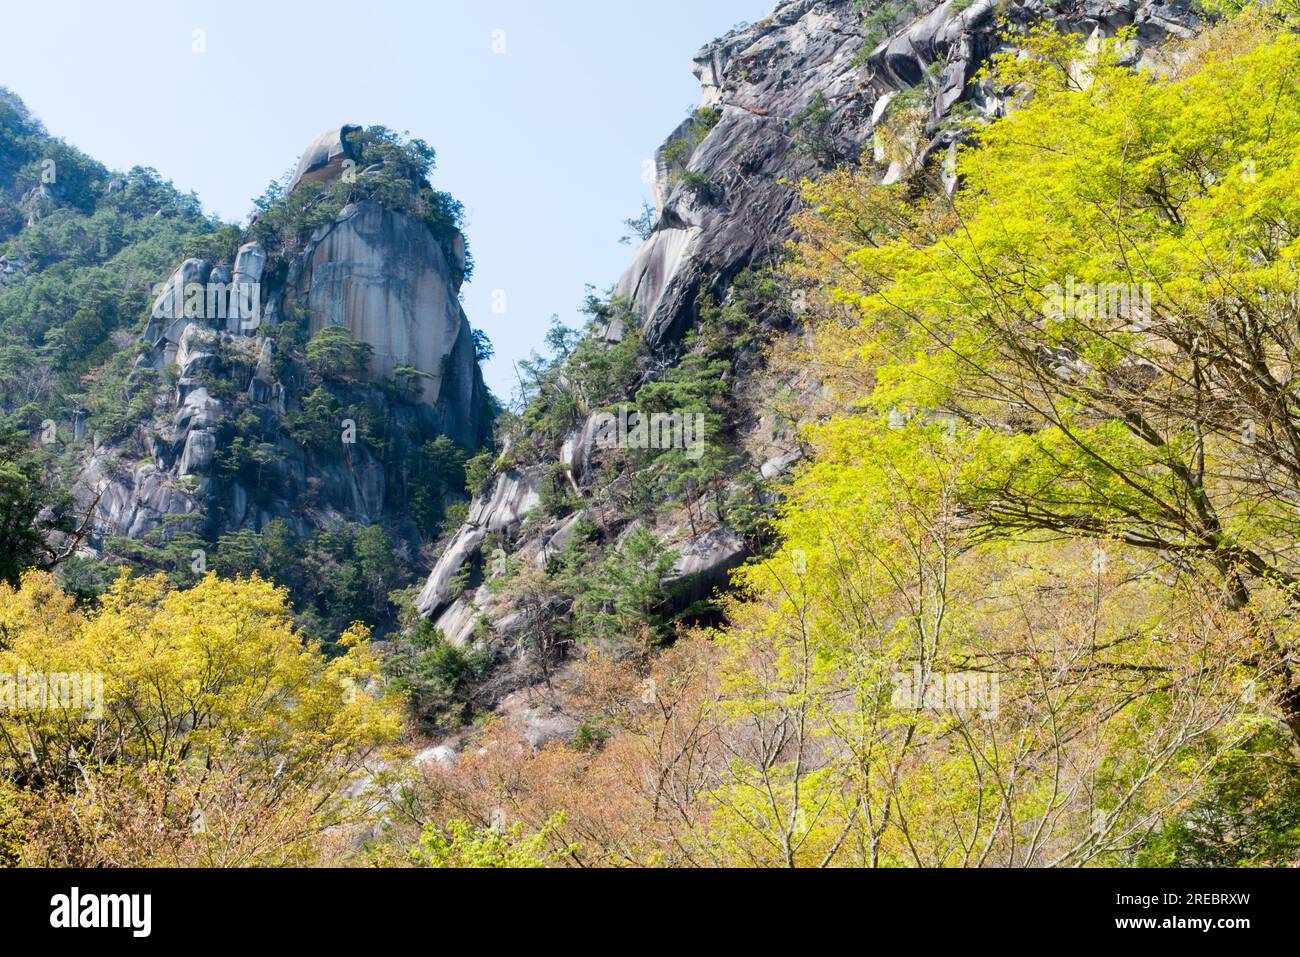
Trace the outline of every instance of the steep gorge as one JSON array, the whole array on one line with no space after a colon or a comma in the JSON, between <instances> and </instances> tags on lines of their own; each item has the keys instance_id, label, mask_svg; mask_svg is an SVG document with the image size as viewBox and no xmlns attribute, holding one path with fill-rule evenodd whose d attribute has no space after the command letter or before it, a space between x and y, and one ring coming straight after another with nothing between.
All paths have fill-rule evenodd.
<instances>
[{"instance_id":1,"label":"steep gorge","mask_svg":"<svg viewBox=\"0 0 1300 957\"><path fill-rule=\"evenodd\" d=\"M953 150L1007 110L1007 91L994 88L979 70L1015 33L1041 21L1095 39L1133 27L1132 63L1152 62L1163 39L1194 34L1200 20L1185 0L996 3L984 0L873 6L853 0L786 0L767 18L709 43L693 58L701 102L657 150L653 224L582 341L589 363L622 365L613 387L591 388L573 359L552 369L555 394L541 394L495 437L494 461L466 512L447 509L461 496L459 480L443 483L418 518L411 506L430 486L425 450L447 439L464 457L434 466L458 474L471 454L492 444L496 404L483 385L474 333L458 296L472 265L447 197L433 193L419 164L357 125L328 130L307 147L281 195L269 196L246 231L195 224L207 248L176 266L152 303L141 343L119 342L141 317L115 315L113 336L130 368L97 407L77 396L57 443L82 505L94 511L83 558L131 558L199 573L223 541L282 528L299 541L343 527L382 527L407 570L432 567L415 602L419 615L451 644L515 663L486 702L538 678L538 659L563 653L579 631L577 582L609 579L621 561L655 578L642 610L658 623L651 644L669 639L673 626L716 617L712 598L734 569L762 550L761 517L780 500L782 480L802 456L797 408L814 406L818 386L765 368L767 349L800 333L799 294L775 271L791 233L800 180L846 165L867 165L884 184L938 177L950 189ZM24 187L4 213L17 235L95 205L65 183ZM630 449L607 426L659 414L672 428L700 415L706 440L700 449ZM0 283L27 288L33 254L0 259ZM102 202L133 187L103 173L93 177ZM363 364L348 367L330 331L345 330ZM17 177L25 158L0 155L0 173ZM386 602L385 580L370 585L376 607ZM264 559L222 569L271 571ZM5 411L19 410L19 372ZM132 410L123 422L104 405Z\"/></svg>"},{"instance_id":2,"label":"steep gorge","mask_svg":"<svg viewBox=\"0 0 1300 957\"><path fill-rule=\"evenodd\" d=\"M440 557L418 600L419 611L459 645L487 629L510 648L536 644L528 618L499 579L506 560L541 569L556 561L582 523L593 523L597 550L618 550L629 534L647 525L676 559L667 581L669 611L688 613L754 551L725 507L713 507L700 518L668 499L644 515L611 503L609 489L630 481L601 433L602 416L635 400L636 391L684 359L683 341L699 328L702 310L744 298L736 279L779 263L799 203L798 182L843 164L865 164L886 184L933 175L953 187L945 160L976 128L964 118L994 120L1006 110L1006 91L996 90L979 73L992 54L1015 42L1001 39L1046 19L1060 30L1096 39L1133 27L1132 63L1145 62L1165 38L1192 36L1199 18L1183 0L995 4L987 0L876 7L851 0L786 0L765 20L741 27L702 48L693 61L701 87L700 104L658 150L654 226L614 289L625 311L618 320L593 323L592 334L613 346L634 326L644 340L643 374L626 394L588 409L556 446L522 462L506 452L504 469L471 509L469 519ZM781 416L772 401L783 392L811 407L817 384L775 379L762 370L761 354L772 342L799 332L798 292L776 285L787 301L767 306L754 341L738 345L725 387L734 402L708 412L707 427L720 444L716 500L742 493L766 508L779 497L779 482L801 455L795 422ZM548 514L540 493L557 466L572 483L580 499L570 514ZM561 595L547 613L562 618L571 613Z\"/></svg>"}]
</instances>

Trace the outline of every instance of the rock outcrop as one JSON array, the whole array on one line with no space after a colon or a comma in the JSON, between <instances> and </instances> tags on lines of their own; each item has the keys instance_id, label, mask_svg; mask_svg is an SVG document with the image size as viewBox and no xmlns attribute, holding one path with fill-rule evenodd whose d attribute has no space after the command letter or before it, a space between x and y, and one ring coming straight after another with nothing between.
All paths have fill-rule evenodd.
<instances>
[{"instance_id":1,"label":"rock outcrop","mask_svg":"<svg viewBox=\"0 0 1300 957\"><path fill-rule=\"evenodd\" d=\"M657 154L658 223L619 282L618 291L633 302L652 346L673 343L696 321L700 295L708 291L720 299L738 271L775 250L789 235L789 219L798 201L790 184L828 164L859 161L872 140L891 94L925 84L929 89L928 141L916 144L919 162L958 139L955 131L941 137L943 121L955 105L967 100L987 115L999 115L1002 102L976 82L976 74L1003 42L993 0L950 0L935 5L867 53L864 48L861 8L851 0L789 0L762 22L733 31L698 52L693 66L702 88L701 109L721 111L719 121L691 153L685 178L665 161L668 146L685 134L685 123ZM1187 0L1109 0L1087 3L1029 1L1004 11L1011 24L1022 26L1048 20L1064 31L1111 37L1122 27L1135 25L1141 48L1194 33L1198 21Z\"/></svg>"},{"instance_id":2,"label":"rock outcrop","mask_svg":"<svg viewBox=\"0 0 1300 957\"><path fill-rule=\"evenodd\" d=\"M498 475L492 494L474 502L467 520L437 562L417 600L416 607L421 614L428 617L446 609L458 596L451 584L465 566L476 559L489 532L503 533L518 529L519 524L539 505L537 477L511 470Z\"/></svg>"},{"instance_id":3,"label":"rock outcrop","mask_svg":"<svg viewBox=\"0 0 1300 957\"><path fill-rule=\"evenodd\" d=\"M280 308L284 317L305 316L313 335L329 324L347 327L354 339L371 346L371 376L376 383L391 378L399 368L421 372L422 401L441 411L440 430L468 446L475 442L483 383L477 375L471 327L458 299L465 262L449 263L439 242L424 223L369 201L344 208L334 223L322 229L290 268Z\"/></svg>"},{"instance_id":4,"label":"rock outcrop","mask_svg":"<svg viewBox=\"0 0 1300 957\"><path fill-rule=\"evenodd\" d=\"M137 366L176 384L160 393L155 417L134 437L144 456L130 448L96 448L85 468L86 483L98 496L94 544L113 536L169 538L195 531L210 539L240 529L259 530L279 518L300 535L342 520L391 523L419 546L400 497L390 488L385 467L362 442L351 443L335 455L320 455L291 437L285 418L302 406L306 385L301 371L276 345L280 325L291 321L311 335L330 325L342 326L372 351L366 380L337 388L348 397L382 408L390 429L414 443L442 434L473 450L490 437L491 405L476 358L472 330L458 298L465 269L463 237L436 237L425 222L369 200L345 207L299 251L275 251L277 269L269 268L273 253L251 239L239 248L230 265L193 258L181 263L158 292ZM236 439L231 396L273 436L261 454L267 462L254 483L218 467L225 443ZM345 161L355 159L342 127L319 137L304 154L291 185L343 175ZM417 389L398 402L391 388L394 373L408 372Z\"/></svg>"},{"instance_id":5,"label":"rock outcrop","mask_svg":"<svg viewBox=\"0 0 1300 957\"><path fill-rule=\"evenodd\" d=\"M782 180L794 181L819 169L828 157L816 155L817 148L792 136L792 124L823 102L834 116L817 131L826 151L846 160L855 159L872 134L869 79L854 65L863 42L851 2L833 3L798 0L781 5L768 20L735 31L703 48L694 59L694 71L702 86L701 110L716 111L717 123L691 152L684 170L672 169L667 159L671 144L685 135L687 124L674 133L658 152L656 190L658 219L654 230L618 283L618 292L632 302L644 324L646 339L654 348L675 343L696 320L700 297L707 292L721 300L730 281L746 266L771 254L789 234L789 220L797 205L796 191Z\"/></svg>"},{"instance_id":6,"label":"rock outcrop","mask_svg":"<svg viewBox=\"0 0 1300 957\"><path fill-rule=\"evenodd\" d=\"M302 155L288 186L290 192L304 181L322 182L335 179L344 172L348 162L356 163L359 159L349 143L348 134L361 129L356 126L345 125L338 128L325 131L311 143Z\"/></svg>"}]
</instances>

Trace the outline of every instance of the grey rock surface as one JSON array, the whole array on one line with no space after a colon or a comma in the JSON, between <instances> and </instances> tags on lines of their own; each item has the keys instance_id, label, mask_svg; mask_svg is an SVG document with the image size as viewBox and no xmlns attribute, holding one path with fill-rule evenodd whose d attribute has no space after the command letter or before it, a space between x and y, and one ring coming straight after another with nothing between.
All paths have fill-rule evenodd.
<instances>
[{"instance_id":1,"label":"grey rock surface","mask_svg":"<svg viewBox=\"0 0 1300 957\"><path fill-rule=\"evenodd\" d=\"M327 325L345 326L355 339L372 347L370 376L378 383L388 379L400 368L420 372L423 401L440 411L443 432L471 447L479 437L485 412L482 382L477 367L470 323L459 302L457 273L426 224L371 202L345 207L334 223L319 230L291 272L281 307L286 318L305 317L313 335Z\"/></svg>"},{"instance_id":2,"label":"grey rock surface","mask_svg":"<svg viewBox=\"0 0 1300 957\"><path fill-rule=\"evenodd\" d=\"M491 495L477 499L472 503L467 521L439 558L416 601L416 608L423 617L430 618L444 611L457 597L450 586L467 564L480 558L482 545L490 532L509 532L537 507L540 501L537 476L529 473L510 470L498 475ZM459 630L463 622L458 621L441 627Z\"/></svg>"},{"instance_id":3,"label":"grey rock surface","mask_svg":"<svg viewBox=\"0 0 1300 957\"><path fill-rule=\"evenodd\" d=\"M379 403L390 437L442 434L473 450L486 439L492 415L475 354L472 331L458 298L465 257L463 237L440 243L425 223L371 202L347 207L302 250L281 251L276 271L267 268L272 255L257 241L244 242L229 266L189 258L174 270L154 302L137 368L174 376L174 389L160 390L152 420L127 441L99 451L85 466L86 496L99 493L92 546L115 534L133 537L199 532L210 538L243 528L258 530L278 518L300 535L344 521L389 523L406 530L413 528L382 463L361 443L343 446L341 455L318 456L290 437L284 417L301 405L307 387L301 372L287 367L270 334L281 319L298 319L310 334L328 325L342 325L373 350L367 381L351 384L354 402ZM229 386L252 402L279 429L270 445L271 462L254 482L218 468L226 443L236 439ZM305 151L294 182L337 176L351 155L340 128L320 137ZM422 373L423 391L416 402L394 400L382 388L400 367ZM255 322L235 309L239 295L256 296ZM194 286L202 287L202 309L194 309Z\"/></svg>"},{"instance_id":4,"label":"grey rock surface","mask_svg":"<svg viewBox=\"0 0 1300 957\"><path fill-rule=\"evenodd\" d=\"M1001 44L999 15L1019 29L1047 20L1063 31L1111 36L1123 26L1137 25L1139 44L1150 45L1193 34L1199 21L1187 0L1030 0L996 8L991 0L933 2L868 52L864 47L863 11L855 0L785 0L767 19L735 30L700 50L693 65L701 86L701 107L721 111L717 125L689 152L689 179L668 168L663 147L657 157L658 221L617 285L618 293L632 301L653 347L672 346L696 320L701 296L710 292L720 302L729 283L742 269L776 250L790 235L789 215L798 207L793 182L839 162L873 161L874 130L885 117L884 98L924 83L930 108L923 141L916 144L914 162L923 162L960 135L943 122L956 104L967 100L987 115L998 115L1003 105L975 76ZM809 113L819 104L826 119L808 129ZM664 144L682 140L688 125L683 123ZM895 182L911 170L902 164L888 175ZM690 181L709 183L706 197Z\"/></svg>"},{"instance_id":5,"label":"grey rock surface","mask_svg":"<svg viewBox=\"0 0 1300 957\"><path fill-rule=\"evenodd\" d=\"M702 86L701 107L721 111L717 124L692 150L687 166L695 181L709 182L707 197L667 166L663 148L657 156L659 215L656 227L618 283L617 292L631 301L644 322L647 341L655 348L675 344L695 320L701 295L711 291L720 301L727 285L742 269L776 249L789 235L789 218L797 207L797 193L781 179L795 181L823 165L790 135L793 123L816 102L824 102L833 113L824 134L834 156L855 161L871 133L868 78L853 63L863 44L853 3L796 0L780 5L770 18L733 32L703 48L694 59L694 71ZM680 127L668 142L683 135Z\"/></svg>"},{"instance_id":6,"label":"grey rock surface","mask_svg":"<svg viewBox=\"0 0 1300 957\"><path fill-rule=\"evenodd\" d=\"M302 181L327 181L335 178L343 172L345 163L350 160L354 165L359 159L347 141L347 134L359 130L357 126L345 125L324 132L311 143L302 155L288 187L290 192Z\"/></svg>"},{"instance_id":7,"label":"grey rock surface","mask_svg":"<svg viewBox=\"0 0 1300 957\"><path fill-rule=\"evenodd\" d=\"M185 260L172 274L154 302L145 334L146 340L156 345L165 340L174 344L179 343L181 335L194 319L186 317L185 302L187 288L207 284L212 268L211 264L205 260L193 258Z\"/></svg>"},{"instance_id":8,"label":"grey rock surface","mask_svg":"<svg viewBox=\"0 0 1300 957\"><path fill-rule=\"evenodd\" d=\"M726 588L729 573L750 558L750 552L738 535L728 527L720 525L674 544L678 557L668 581L683 588L683 604L707 598L715 589Z\"/></svg>"}]
</instances>

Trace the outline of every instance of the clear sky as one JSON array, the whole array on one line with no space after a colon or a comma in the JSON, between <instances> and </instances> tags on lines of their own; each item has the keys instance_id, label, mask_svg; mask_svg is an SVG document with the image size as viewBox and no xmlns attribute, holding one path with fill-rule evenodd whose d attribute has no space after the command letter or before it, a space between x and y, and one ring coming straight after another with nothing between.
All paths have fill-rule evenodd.
<instances>
[{"instance_id":1,"label":"clear sky","mask_svg":"<svg viewBox=\"0 0 1300 957\"><path fill-rule=\"evenodd\" d=\"M699 98L690 60L699 48L737 23L766 17L776 0L323 0L130 0L64 0L58 3L6 4L0 46L0 83L18 94L50 130L115 170L150 165L183 190L194 190L208 210L228 220L245 220L254 197L289 168L318 132L345 123L382 124L428 141L439 153L433 185L451 192L465 205L476 273L464 296L471 322L492 337L498 355L486 370L490 386L505 399L513 386L513 362L538 346L552 313L575 325L586 283L604 289L615 281L633 250L618 244L623 220L637 213L650 188L643 181L643 163Z\"/></svg>"}]
</instances>

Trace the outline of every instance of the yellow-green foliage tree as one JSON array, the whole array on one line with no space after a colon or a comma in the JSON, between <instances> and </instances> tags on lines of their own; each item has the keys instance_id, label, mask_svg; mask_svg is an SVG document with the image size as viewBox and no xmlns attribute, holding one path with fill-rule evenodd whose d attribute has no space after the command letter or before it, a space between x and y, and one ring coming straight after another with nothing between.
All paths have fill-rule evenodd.
<instances>
[{"instance_id":1,"label":"yellow-green foliage tree","mask_svg":"<svg viewBox=\"0 0 1300 957\"><path fill-rule=\"evenodd\" d=\"M444 828L426 824L413 859L418 865L437 868L508 869L530 869L543 867L558 860L563 851L547 849L552 837L564 822L564 814L559 814L536 834L526 835L526 826L522 821L508 827L476 827L462 819L450 821Z\"/></svg>"},{"instance_id":2,"label":"yellow-green foliage tree","mask_svg":"<svg viewBox=\"0 0 1300 957\"><path fill-rule=\"evenodd\" d=\"M747 591L723 634L729 760L719 771L700 838L723 861L761 865L1059 865L1129 861L1165 823L1193 803L1223 757L1281 719L1300 736L1300 696L1290 665L1300 574L1295 532L1300 501L1300 418L1295 408L1300 240L1300 41L1254 9L1181 49L1177 69L1139 72L1120 62L1125 37L1094 50L1049 30L1016 41L1029 55L1000 57L993 74L1018 106L960 154L957 193L910 184L879 188L869 172L844 170L809 185L794 269L822 317L799 363L822 378L842 413L808 431L814 461L797 480L780 522L784 548L741 575Z\"/></svg>"},{"instance_id":3,"label":"yellow-green foliage tree","mask_svg":"<svg viewBox=\"0 0 1300 957\"><path fill-rule=\"evenodd\" d=\"M401 735L400 702L384 694L378 683L378 661L361 626L343 636L344 653L330 660L294 626L286 592L257 577L225 581L211 574L190 589L176 590L162 577L120 578L94 609L80 610L47 573L26 573L17 589L0 585L0 674L9 677L11 693L60 676L79 693L19 698L0 711L0 771L6 784L0 807L21 810L0 813L21 862L39 864L165 864L240 865L303 862L319 858L329 840L365 818L382 796L373 777L381 749Z\"/></svg>"},{"instance_id":4,"label":"yellow-green foliage tree","mask_svg":"<svg viewBox=\"0 0 1300 957\"><path fill-rule=\"evenodd\" d=\"M958 161L958 192L919 182L879 187L875 170L841 169L805 187L792 271L811 307L804 345L774 357L805 390L795 415L819 419L805 430L811 461L794 480L779 517L780 549L741 571L725 628L681 639L641 675L587 661L584 722L602 732L591 747L518 748L518 732L497 722L453 768L432 769L417 819L431 819L437 859L507 853L511 843L477 831L500 815L557 863L618 865L867 866L1030 866L1153 863L1289 863L1300 849L1295 736L1300 726L1291 661L1300 564L1294 532L1300 495L1300 421L1292 411L1300 212L1300 44L1273 12L1251 9L1171 53L1162 72L1136 71L1120 62L1126 38L1093 49L1049 31L1015 39L1029 55L1001 58L994 71L1016 110L984 128Z\"/></svg>"}]
</instances>

